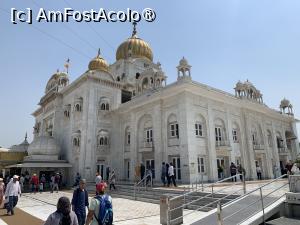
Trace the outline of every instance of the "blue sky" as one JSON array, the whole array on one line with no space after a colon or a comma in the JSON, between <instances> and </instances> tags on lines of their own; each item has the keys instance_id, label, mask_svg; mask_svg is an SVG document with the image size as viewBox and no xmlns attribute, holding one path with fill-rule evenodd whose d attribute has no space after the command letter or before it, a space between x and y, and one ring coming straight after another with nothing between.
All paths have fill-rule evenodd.
<instances>
[{"instance_id":1,"label":"blue sky","mask_svg":"<svg viewBox=\"0 0 300 225\"><path fill-rule=\"evenodd\" d=\"M0 107L0 146L8 147L23 140L26 130L32 141L32 128L34 124L34 119L30 114L37 108L37 104L44 93L45 86L50 77L58 68L63 70L63 64L68 57L71 61L70 76L71 82L86 71L89 60L96 56L99 46L103 55L109 63L113 63L115 58L115 52L119 44L130 36L132 28L131 23L74 23L56 23L12 24L8 13L12 7L19 9L31 8L36 12L40 6L48 10L63 10L66 6L78 10L86 10L104 8L108 10L124 10L128 8L141 11L145 8L153 8L158 16L153 23L144 22L138 23L138 35L152 45L154 56L154 61L160 61L170 83L176 80L176 67L181 57L185 55L192 67L192 76L194 80L233 93L233 87L237 81L249 79L263 93L265 103L270 107L277 109L281 99L286 96L293 104L296 117L300 118L299 88L300 78L300 28L300 1L292 0L231 0L167 1L125 0L121 1L113 0L108 1L84 0L28 0L24 1L12 0L2 0L0 6L0 79L1 84Z\"/></svg>"}]
</instances>

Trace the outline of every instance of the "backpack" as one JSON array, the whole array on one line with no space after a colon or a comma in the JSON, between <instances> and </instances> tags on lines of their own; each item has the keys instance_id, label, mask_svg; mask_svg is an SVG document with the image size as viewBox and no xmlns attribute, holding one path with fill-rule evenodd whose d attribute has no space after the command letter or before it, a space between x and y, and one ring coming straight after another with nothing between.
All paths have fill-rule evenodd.
<instances>
[{"instance_id":1,"label":"backpack","mask_svg":"<svg viewBox=\"0 0 300 225\"><path fill-rule=\"evenodd\" d=\"M94 212L94 217L95 217L99 225L112 225L113 221L113 215L112 204L109 200L109 196L108 195L105 195L101 196L96 196L95 199L99 200L100 204L99 205L99 211L97 217L95 213Z\"/></svg>"}]
</instances>

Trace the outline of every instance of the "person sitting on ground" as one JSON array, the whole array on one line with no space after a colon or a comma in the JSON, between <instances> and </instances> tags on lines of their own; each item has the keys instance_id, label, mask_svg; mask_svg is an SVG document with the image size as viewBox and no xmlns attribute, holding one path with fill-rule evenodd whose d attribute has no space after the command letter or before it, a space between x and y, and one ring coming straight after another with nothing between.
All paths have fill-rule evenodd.
<instances>
[{"instance_id":1,"label":"person sitting on ground","mask_svg":"<svg viewBox=\"0 0 300 225\"><path fill-rule=\"evenodd\" d=\"M49 216L44 224L45 225L78 225L78 222L76 214L72 211L71 212L71 207L70 200L66 197L60 197L57 204L57 208L56 212L55 212L50 215Z\"/></svg>"},{"instance_id":2,"label":"person sitting on ground","mask_svg":"<svg viewBox=\"0 0 300 225\"><path fill-rule=\"evenodd\" d=\"M104 182L102 182L96 185L96 197L92 198L90 203L89 210L86 222L86 225L100 225L98 224L107 225L112 225L113 220L112 199L109 195L105 194L105 189L108 185Z\"/></svg>"}]
</instances>

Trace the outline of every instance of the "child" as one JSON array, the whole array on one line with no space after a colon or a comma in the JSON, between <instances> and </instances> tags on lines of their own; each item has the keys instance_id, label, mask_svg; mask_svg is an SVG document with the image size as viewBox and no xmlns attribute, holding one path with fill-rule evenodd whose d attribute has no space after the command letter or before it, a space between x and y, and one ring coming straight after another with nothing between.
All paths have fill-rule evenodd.
<instances>
[{"instance_id":1,"label":"child","mask_svg":"<svg viewBox=\"0 0 300 225\"><path fill-rule=\"evenodd\" d=\"M40 193L43 192L43 185L42 181L39 185L39 189Z\"/></svg>"}]
</instances>

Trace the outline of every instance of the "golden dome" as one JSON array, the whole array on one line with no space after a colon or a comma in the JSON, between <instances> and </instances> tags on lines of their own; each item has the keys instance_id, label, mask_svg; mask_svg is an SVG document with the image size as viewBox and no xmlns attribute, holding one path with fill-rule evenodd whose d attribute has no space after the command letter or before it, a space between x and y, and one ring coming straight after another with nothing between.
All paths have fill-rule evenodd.
<instances>
[{"instance_id":1,"label":"golden dome","mask_svg":"<svg viewBox=\"0 0 300 225\"><path fill-rule=\"evenodd\" d=\"M90 62L88 66L89 70L95 70L108 71L108 68L109 66L105 59L101 57L100 53L100 49L98 50L98 54L94 59L93 58Z\"/></svg>"},{"instance_id":2,"label":"golden dome","mask_svg":"<svg viewBox=\"0 0 300 225\"><path fill-rule=\"evenodd\" d=\"M136 33L136 23L134 23L134 26L132 36L122 43L118 48L116 54L116 60L125 59L129 57L138 58L145 58L150 60L151 62L153 59L153 54L149 44L143 40L137 37Z\"/></svg>"}]
</instances>

